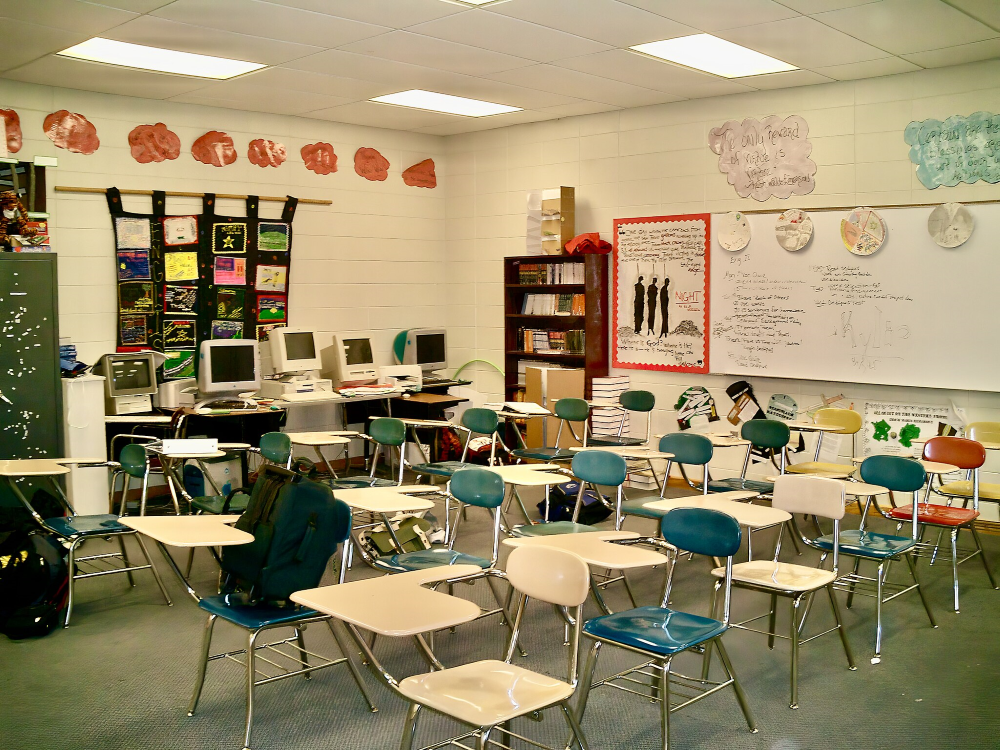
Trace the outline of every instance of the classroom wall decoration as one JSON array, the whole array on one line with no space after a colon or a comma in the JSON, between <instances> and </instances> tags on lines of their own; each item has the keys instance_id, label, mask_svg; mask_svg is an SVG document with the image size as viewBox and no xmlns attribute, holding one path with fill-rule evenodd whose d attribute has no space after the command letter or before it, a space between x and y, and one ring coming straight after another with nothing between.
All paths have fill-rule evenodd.
<instances>
[{"instance_id":1,"label":"classroom wall decoration","mask_svg":"<svg viewBox=\"0 0 1000 750\"><path fill-rule=\"evenodd\" d=\"M793 195L804 195L814 191L817 166L809 157L813 147L808 138L808 124L801 116L793 115L783 118L773 114L761 121L749 117L742 122L731 120L709 132L709 145L713 152L719 155L719 168L741 197L750 197L763 202L772 196L785 199Z\"/></svg>"},{"instance_id":2,"label":"classroom wall decoration","mask_svg":"<svg viewBox=\"0 0 1000 750\"><path fill-rule=\"evenodd\" d=\"M953 434L948 425L956 420L949 406L922 406L892 403L865 402L863 412L863 424L861 432L861 456L880 455L919 456L920 450L915 448L913 441L919 439L924 440L943 434Z\"/></svg>"},{"instance_id":3,"label":"classroom wall decoration","mask_svg":"<svg viewBox=\"0 0 1000 750\"><path fill-rule=\"evenodd\" d=\"M935 207L928 216L928 232L934 241L943 248L951 249L961 246L971 237L974 229L974 218L969 209L959 203L947 203Z\"/></svg>"},{"instance_id":4,"label":"classroom wall decoration","mask_svg":"<svg viewBox=\"0 0 1000 750\"><path fill-rule=\"evenodd\" d=\"M787 251L796 252L804 248L812 238L813 230L813 223L811 218L804 210L792 208L782 212L778 215L775 225L775 233L778 244Z\"/></svg>"},{"instance_id":5,"label":"classroom wall decoration","mask_svg":"<svg viewBox=\"0 0 1000 750\"><path fill-rule=\"evenodd\" d=\"M200 162L217 167L223 167L235 162L237 158L234 142L228 134L218 131L208 131L193 142L191 152L194 159Z\"/></svg>"},{"instance_id":6,"label":"classroom wall decoration","mask_svg":"<svg viewBox=\"0 0 1000 750\"><path fill-rule=\"evenodd\" d=\"M168 358L162 369L164 379L192 377L196 374L198 346L204 339L265 337L270 328L287 323L287 282L291 259L292 221L298 200L289 196L279 219L261 219L258 214L259 201L255 195L246 198L246 215L239 217L216 215L214 194L205 194L201 215L166 215L164 191L154 191L151 215L123 211L119 190L108 188L107 199L115 230L118 288L118 352L151 348L165 353Z\"/></svg>"},{"instance_id":7,"label":"classroom wall decoration","mask_svg":"<svg viewBox=\"0 0 1000 750\"><path fill-rule=\"evenodd\" d=\"M58 147L68 150L73 153L78 153L87 155L92 154L98 150L100 143L95 126L82 115L64 109L48 114L43 121L43 129L47 137Z\"/></svg>"},{"instance_id":8,"label":"classroom wall decoration","mask_svg":"<svg viewBox=\"0 0 1000 750\"><path fill-rule=\"evenodd\" d=\"M307 144L300 149L300 154L304 164L307 169L319 175L326 175L337 172L337 158L332 144L322 142Z\"/></svg>"},{"instance_id":9,"label":"classroom wall decoration","mask_svg":"<svg viewBox=\"0 0 1000 750\"><path fill-rule=\"evenodd\" d=\"M708 326L710 214L619 219L614 221L613 340L613 367L703 373L709 372Z\"/></svg>"},{"instance_id":10,"label":"classroom wall decoration","mask_svg":"<svg viewBox=\"0 0 1000 750\"><path fill-rule=\"evenodd\" d=\"M841 237L845 246L852 254L860 256L867 256L871 255L880 249L885 241L887 231L885 222L877 212L870 208L858 207L851 212L848 217L841 221Z\"/></svg>"},{"instance_id":11,"label":"classroom wall decoration","mask_svg":"<svg viewBox=\"0 0 1000 750\"><path fill-rule=\"evenodd\" d=\"M5 130L7 150L8 154L17 153L22 148L22 133L19 116L15 110L9 109L0 109L0 118L3 122Z\"/></svg>"},{"instance_id":12,"label":"classroom wall decoration","mask_svg":"<svg viewBox=\"0 0 1000 750\"><path fill-rule=\"evenodd\" d=\"M287 159L287 150L283 144L271 140L261 139L254 139L249 143L248 152L248 158L251 163L262 168L280 166Z\"/></svg>"},{"instance_id":13,"label":"classroom wall decoration","mask_svg":"<svg viewBox=\"0 0 1000 750\"><path fill-rule=\"evenodd\" d=\"M158 163L167 160L174 160L179 157L181 144L179 138L174 132L170 131L164 123L157 123L153 125L140 125L134 128L128 135L128 141L132 158L141 164Z\"/></svg>"},{"instance_id":14,"label":"classroom wall decoration","mask_svg":"<svg viewBox=\"0 0 1000 750\"><path fill-rule=\"evenodd\" d=\"M715 223L715 235L720 245L729 252L737 252L744 249L749 242L751 237L750 228L745 215L740 212L729 212L718 217Z\"/></svg>"},{"instance_id":15,"label":"classroom wall decoration","mask_svg":"<svg viewBox=\"0 0 1000 750\"><path fill-rule=\"evenodd\" d=\"M390 162L375 149L363 147L357 150L354 160L355 172L360 176L371 181L383 181L387 179Z\"/></svg>"},{"instance_id":16,"label":"classroom wall decoration","mask_svg":"<svg viewBox=\"0 0 1000 750\"><path fill-rule=\"evenodd\" d=\"M426 159L406 169L402 174L402 178L405 184L409 186L428 188L435 188L437 184L434 161L431 159Z\"/></svg>"},{"instance_id":17,"label":"classroom wall decoration","mask_svg":"<svg viewBox=\"0 0 1000 750\"><path fill-rule=\"evenodd\" d=\"M983 111L965 117L958 115L947 118L944 122L934 119L910 122L904 132L904 141L910 145L909 158L916 167L917 177L926 188L934 189L940 186L955 186L962 182L971 184L981 180L993 184L1000 182L1000 115Z\"/></svg>"}]
</instances>

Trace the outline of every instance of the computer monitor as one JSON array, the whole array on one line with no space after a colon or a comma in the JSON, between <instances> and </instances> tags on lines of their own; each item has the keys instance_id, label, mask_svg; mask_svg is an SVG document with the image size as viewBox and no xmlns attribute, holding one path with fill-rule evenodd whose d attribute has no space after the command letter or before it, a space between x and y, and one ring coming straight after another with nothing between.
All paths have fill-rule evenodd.
<instances>
[{"instance_id":1,"label":"computer monitor","mask_svg":"<svg viewBox=\"0 0 1000 750\"><path fill-rule=\"evenodd\" d=\"M447 348L446 331L442 329L423 328L407 330L403 357L401 364L418 364L424 372L430 372L442 369L447 366Z\"/></svg>"},{"instance_id":2,"label":"computer monitor","mask_svg":"<svg viewBox=\"0 0 1000 750\"><path fill-rule=\"evenodd\" d=\"M105 377L105 392L106 414L118 415L147 412L152 410L151 395L157 393L156 371L157 365L156 356L152 351L104 355L97 371Z\"/></svg>"},{"instance_id":3,"label":"computer monitor","mask_svg":"<svg viewBox=\"0 0 1000 750\"><path fill-rule=\"evenodd\" d=\"M237 394L242 391L257 391L260 386L260 360L257 342L253 340L235 339L219 339L201 342L199 355L198 386L199 391L204 394L232 393Z\"/></svg>"},{"instance_id":4,"label":"computer monitor","mask_svg":"<svg viewBox=\"0 0 1000 750\"><path fill-rule=\"evenodd\" d=\"M323 351L323 377L330 377L336 387L367 384L376 382L378 376L374 361L373 350L370 339L366 337L353 337L349 338L334 334L331 347Z\"/></svg>"},{"instance_id":5,"label":"computer monitor","mask_svg":"<svg viewBox=\"0 0 1000 750\"><path fill-rule=\"evenodd\" d=\"M269 341L272 365L275 372L280 374L303 373L320 369L322 365L319 348L315 332L307 330L283 327L272 329L269 333Z\"/></svg>"}]
</instances>

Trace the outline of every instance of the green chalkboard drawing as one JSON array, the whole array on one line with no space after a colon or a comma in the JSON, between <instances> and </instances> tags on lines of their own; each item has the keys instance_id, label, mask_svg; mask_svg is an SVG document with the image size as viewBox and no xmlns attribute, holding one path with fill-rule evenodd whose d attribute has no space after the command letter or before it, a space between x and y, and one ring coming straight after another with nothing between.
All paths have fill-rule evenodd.
<instances>
[{"instance_id":1,"label":"green chalkboard drawing","mask_svg":"<svg viewBox=\"0 0 1000 750\"><path fill-rule=\"evenodd\" d=\"M907 448L912 447L912 441L920 436L921 431L920 428L913 424L908 423L899 431L899 440L900 444Z\"/></svg>"},{"instance_id":2,"label":"green chalkboard drawing","mask_svg":"<svg viewBox=\"0 0 1000 750\"><path fill-rule=\"evenodd\" d=\"M889 432L891 425L883 419L873 423L874 431L873 440L889 442Z\"/></svg>"},{"instance_id":3,"label":"green chalkboard drawing","mask_svg":"<svg viewBox=\"0 0 1000 750\"><path fill-rule=\"evenodd\" d=\"M962 182L971 184L980 181L994 184L1000 182L1000 115L981 111L965 117L957 115L950 117L943 122L933 119L911 122L904 131L904 141L910 145L909 158L917 166L916 173L921 183L930 190L940 186L955 186Z\"/></svg>"}]
</instances>

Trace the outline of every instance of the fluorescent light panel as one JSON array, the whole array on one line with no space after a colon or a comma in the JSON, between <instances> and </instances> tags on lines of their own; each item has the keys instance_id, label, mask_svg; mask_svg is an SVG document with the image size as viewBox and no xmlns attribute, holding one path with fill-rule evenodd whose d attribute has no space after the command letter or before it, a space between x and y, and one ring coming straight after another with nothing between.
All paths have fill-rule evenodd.
<instances>
[{"instance_id":1,"label":"fluorescent light panel","mask_svg":"<svg viewBox=\"0 0 1000 750\"><path fill-rule=\"evenodd\" d=\"M61 56L137 69L211 79L227 79L266 67L264 64L190 53L123 42L96 37L57 53Z\"/></svg>"},{"instance_id":2,"label":"fluorescent light panel","mask_svg":"<svg viewBox=\"0 0 1000 750\"><path fill-rule=\"evenodd\" d=\"M444 113L473 117L480 117L521 111L521 108L423 90L415 89L373 98L370 101Z\"/></svg>"},{"instance_id":3,"label":"fluorescent light panel","mask_svg":"<svg viewBox=\"0 0 1000 750\"><path fill-rule=\"evenodd\" d=\"M708 34L697 34L633 46L633 50L664 60L726 78L734 78L797 70L798 68L780 60Z\"/></svg>"}]
</instances>

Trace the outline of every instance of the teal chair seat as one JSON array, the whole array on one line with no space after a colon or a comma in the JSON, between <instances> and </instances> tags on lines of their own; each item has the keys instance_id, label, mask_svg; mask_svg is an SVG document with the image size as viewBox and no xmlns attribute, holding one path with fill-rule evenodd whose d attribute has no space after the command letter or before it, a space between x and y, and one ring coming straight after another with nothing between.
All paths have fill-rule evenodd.
<instances>
[{"instance_id":1,"label":"teal chair seat","mask_svg":"<svg viewBox=\"0 0 1000 750\"><path fill-rule=\"evenodd\" d=\"M663 510L658 510L644 507L644 504L659 499L655 496L648 496L646 497L629 499L624 501L622 505L622 511L624 515L629 515L642 517L657 520L663 517L669 511Z\"/></svg>"},{"instance_id":2,"label":"teal chair seat","mask_svg":"<svg viewBox=\"0 0 1000 750\"><path fill-rule=\"evenodd\" d=\"M45 525L59 535L64 537L85 536L99 536L103 534L133 532L131 528L120 523L116 514L99 514L97 515L83 515L64 517L55 517L44 520Z\"/></svg>"},{"instance_id":3,"label":"teal chair seat","mask_svg":"<svg viewBox=\"0 0 1000 750\"><path fill-rule=\"evenodd\" d=\"M516 458L523 459L529 459L543 461L571 461L576 453L564 448L556 448L538 447L536 448L530 448L516 449L511 451L511 455Z\"/></svg>"},{"instance_id":4,"label":"teal chair seat","mask_svg":"<svg viewBox=\"0 0 1000 750\"><path fill-rule=\"evenodd\" d=\"M526 537L549 536L564 534L586 533L600 531L598 527L565 521L541 522L533 525L518 525L512 528L511 532L514 537Z\"/></svg>"},{"instance_id":5,"label":"teal chair seat","mask_svg":"<svg viewBox=\"0 0 1000 750\"><path fill-rule=\"evenodd\" d=\"M291 624L306 618L320 616L318 612L298 605L282 607L264 603L252 604L240 604L238 595L228 594L202 598L198 605L201 609L222 619L249 630L256 630L286 623Z\"/></svg>"},{"instance_id":6,"label":"teal chair seat","mask_svg":"<svg viewBox=\"0 0 1000 750\"><path fill-rule=\"evenodd\" d=\"M242 514L246 509L250 498L246 493L238 492L233 495L229 505L228 512L225 508L226 497L221 495L198 497L192 499L191 504L192 510L217 515L226 512L236 514Z\"/></svg>"},{"instance_id":7,"label":"teal chair seat","mask_svg":"<svg viewBox=\"0 0 1000 750\"><path fill-rule=\"evenodd\" d=\"M605 446L628 447L643 445L647 441L643 438L638 438L626 436L604 435L591 435L588 439L588 446Z\"/></svg>"},{"instance_id":8,"label":"teal chair seat","mask_svg":"<svg viewBox=\"0 0 1000 750\"><path fill-rule=\"evenodd\" d=\"M753 491L763 494L772 494L774 489L774 483L757 480L736 477L713 481L708 484L709 492L727 492L737 490Z\"/></svg>"},{"instance_id":9,"label":"teal chair seat","mask_svg":"<svg viewBox=\"0 0 1000 750\"><path fill-rule=\"evenodd\" d=\"M905 537L872 532L861 530L847 530L841 532L839 538L839 549L841 554L878 559L883 559L895 556L906 552L916 545L915 541L909 537ZM832 534L819 537L815 540L815 545L822 549L833 551L833 538Z\"/></svg>"},{"instance_id":10,"label":"teal chair seat","mask_svg":"<svg viewBox=\"0 0 1000 750\"><path fill-rule=\"evenodd\" d=\"M645 606L626 611L594 618L585 623L583 631L586 635L614 642L621 645L664 656L679 653L720 635L727 630L727 625L717 620L671 609L652 606Z\"/></svg>"},{"instance_id":11,"label":"teal chair seat","mask_svg":"<svg viewBox=\"0 0 1000 750\"><path fill-rule=\"evenodd\" d=\"M462 565L475 565L485 570L492 566L492 561L460 552L444 547L435 548L381 557L374 561L375 568L392 572L407 572L432 568L441 566Z\"/></svg>"},{"instance_id":12,"label":"teal chair seat","mask_svg":"<svg viewBox=\"0 0 1000 750\"><path fill-rule=\"evenodd\" d=\"M464 468L468 468L470 464L461 461L453 460L414 465L410 468L417 474L437 476L450 477L457 471Z\"/></svg>"}]
</instances>

